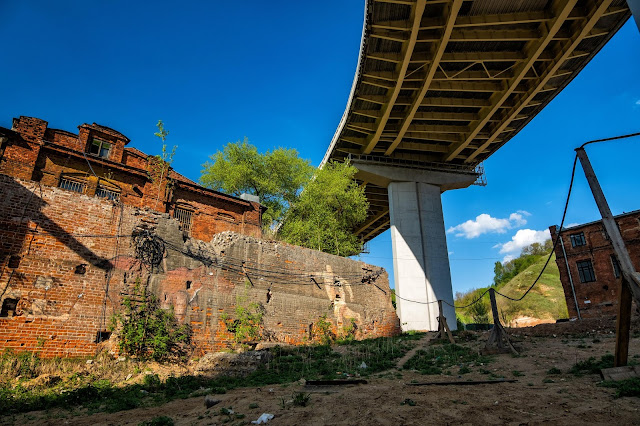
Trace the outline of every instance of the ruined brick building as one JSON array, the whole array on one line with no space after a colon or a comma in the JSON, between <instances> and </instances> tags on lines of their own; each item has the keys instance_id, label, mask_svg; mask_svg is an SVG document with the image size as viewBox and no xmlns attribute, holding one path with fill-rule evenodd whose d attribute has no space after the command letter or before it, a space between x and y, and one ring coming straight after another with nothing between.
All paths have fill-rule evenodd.
<instances>
[{"instance_id":1,"label":"ruined brick building","mask_svg":"<svg viewBox=\"0 0 640 426\"><path fill-rule=\"evenodd\" d=\"M23 116L14 120L12 130L0 128L0 173L24 180L36 181L46 186L57 187L89 196L120 202L127 206L146 208L168 213L179 220L184 230L195 238L207 241L216 233L228 230L257 237L261 237L261 213L263 208L259 203L231 196L205 188L170 169L168 178L154 175L158 174L157 159L127 145L130 141L122 133L98 124L84 124L78 127L79 131L77 135L67 131L48 128L48 123L40 119Z\"/></svg>"},{"instance_id":2,"label":"ruined brick building","mask_svg":"<svg viewBox=\"0 0 640 426\"><path fill-rule=\"evenodd\" d=\"M43 356L93 356L103 340L108 336L107 323L121 307L121 298L130 292L134 283L142 283L155 293L164 308L173 308L179 321L191 325L196 354L230 346L233 337L222 322L240 303L258 303L264 311L263 334L268 340L298 344L313 339L313 323L325 315L336 332L355 321L359 337L397 334L400 328L390 300L387 276L382 269L347 259L281 243L261 240L261 215L264 208L256 200L234 197L204 188L170 169L168 179L158 179L156 158L126 146L130 140L117 131L97 124L79 126L78 134L48 128L47 121L22 116L14 120L12 129L0 129L0 350L37 351Z\"/></svg>"},{"instance_id":3,"label":"ruined brick building","mask_svg":"<svg viewBox=\"0 0 640 426\"><path fill-rule=\"evenodd\" d=\"M555 249L556 259L570 317L578 317L578 311L583 319L605 315L616 315L618 311L619 288L622 280L619 264L607 233L601 221L597 221L562 229L560 233L561 240ZM640 269L640 210L614 216L636 271ZM550 226L552 241L558 234L558 226Z\"/></svg>"}]
</instances>

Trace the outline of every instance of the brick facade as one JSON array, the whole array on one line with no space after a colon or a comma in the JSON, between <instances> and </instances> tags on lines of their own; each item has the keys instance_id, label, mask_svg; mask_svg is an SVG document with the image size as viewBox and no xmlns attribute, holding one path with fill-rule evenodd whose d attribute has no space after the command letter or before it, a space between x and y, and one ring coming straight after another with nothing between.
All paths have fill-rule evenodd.
<instances>
[{"instance_id":1,"label":"brick facade","mask_svg":"<svg viewBox=\"0 0 640 426\"><path fill-rule=\"evenodd\" d=\"M619 289L621 284L621 274L617 273L615 254L607 234L601 221L598 221L563 229L560 233L566 256L580 313L583 318L597 317L608 314L613 315L617 314L618 306ZM636 270L640 270L640 210L616 216L615 218ZM558 266L570 317L577 317L578 313L562 247L559 242L555 250L556 260ZM556 226L550 226L551 237L555 241L558 231Z\"/></svg>"},{"instance_id":2,"label":"brick facade","mask_svg":"<svg viewBox=\"0 0 640 426\"><path fill-rule=\"evenodd\" d=\"M264 309L263 333L266 340L298 344L314 339L313 326L324 314L337 335L354 320L358 338L393 335L400 332L399 320L391 304L387 275L382 269L344 258L281 243L259 240L261 207L255 203L207 190L176 174L164 200L164 207L154 209L157 193L147 192L150 181L140 167L150 160L136 149L122 148L121 163L82 154L80 138L66 132L53 131L35 119L21 119L13 129L0 132L0 317L0 350L33 351L43 356L92 356L98 349L97 334L106 330L112 316L121 309L122 296L130 292L136 282L146 285L155 293L164 308L173 308L178 319L192 327L196 354L232 346L232 336L224 326L222 314L233 316L238 304L259 303ZM162 242L161 262L150 266L141 260L134 235L140 230ZM120 203L95 195L100 181L107 174L110 183L121 189ZM60 175L83 176L85 185L83 194L58 187ZM174 215L174 209L191 210L191 235L185 235ZM113 131L107 140L124 145L127 139ZM80 134L93 128L81 125ZM96 176L84 169L91 164Z\"/></svg>"},{"instance_id":3,"label":"brick facade","mask_svg":"<svg viewBox=\"0 0 640 426\"><path fill-rule=\"evenodd\" d=\"M217 232L231 230L257 237L261 237L261 216L264 208L258 203L227 195L200 186L170 169L168 179L152 178L157 174L156 157L147 155L136 149L126 146L130 141L126 136L110 128L96 124L84 124L78 127L78 134L50 128L45 120L23 116L13 120L12 129L0 128L0 173L21 179L38 181L47 186L68 188L70 184L82 193L92 197L110 194L126 205L169 213L173 216L177 208L181 208L191 216L191 228L189 232L193 237L207 241ZM93 143L107 144L109 149L104 152L92 152Z\"/></svg>"}]
</instances>

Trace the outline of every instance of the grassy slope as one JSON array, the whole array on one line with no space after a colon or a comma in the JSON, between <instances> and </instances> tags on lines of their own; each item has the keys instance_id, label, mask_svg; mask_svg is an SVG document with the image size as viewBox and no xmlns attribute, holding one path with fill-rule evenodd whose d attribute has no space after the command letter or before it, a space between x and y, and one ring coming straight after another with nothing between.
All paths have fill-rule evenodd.
<instances>
[{"instance_id":1,"label":"grassy slope","mask_svg":"<svg viewBox=\"0 0 640 426\"><path fill-rule=\"evenodd\" d=\"M554 255L541 278L531 292L521 302L513 302L497 295L497 302L499 311L505 311L508 317L528 316L536 318L551 319L568 318L568 313L559 274ZM540 259L505 284L499 286L496 290L510 297L519 298L533 282L542 269L547 258L543 255ZM482 288L466 294L463 298L456 300L456 305L464 305L476 299L487 288ZM458 310L458 315L463 321L468 323L473 322L465 310ZM488 293L482 300L488 307L489 300Z\"/></svg>"}]
</instances>

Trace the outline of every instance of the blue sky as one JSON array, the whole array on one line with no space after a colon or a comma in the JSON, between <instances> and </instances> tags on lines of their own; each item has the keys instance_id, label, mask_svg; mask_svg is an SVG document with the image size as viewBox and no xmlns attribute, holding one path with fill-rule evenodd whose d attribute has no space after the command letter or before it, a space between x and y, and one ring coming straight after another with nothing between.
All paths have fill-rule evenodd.
<instances>
[{"instance_id":1,"label":"blue sky","mask_svg":"<svg viewBox=\"0 0 640 426\"><path fill-rule=\"evenodd\" d=\"M173 167L193 180L199 178L202 163L226 143L247 137L262 151L280 146L296 148L302 156L319 165L343 112L356 67L363 17L363 1L283 2L184 2L177 8L175 2L157 1L153 3L114 1L34 1L0 0L0 39L5 41L0 76L0 126L11 127L11 118L26 114L48 120L51 127L75 131L79 124L96 122L119 130L132 140L131 145L153 155L161 148L153 134L157 120L162 119L170 133L168 143L179 145ZM630 20L584 70L540 115L485 163L488 186L447 192L442 196L445 219L448 239L454 292L489 284L493 276L493 262L518 253L518 243L560 221L575 147L590 139L640 131L640 34ZM588 151L614 214L639 209L637 160L640 156L639 139L591 146ZM580 223L598 219L598 213L580 169L566 223ZM390 233L386 231L369 244L371 253L361 258L392 271Z\"/></svg>"}]
</instances>

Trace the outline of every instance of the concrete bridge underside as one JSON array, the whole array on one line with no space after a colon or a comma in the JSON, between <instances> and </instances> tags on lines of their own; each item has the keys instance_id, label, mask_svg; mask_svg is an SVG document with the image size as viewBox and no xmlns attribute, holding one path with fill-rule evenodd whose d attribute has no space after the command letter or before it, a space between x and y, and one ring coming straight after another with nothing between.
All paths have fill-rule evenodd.
<instances>
[{"instance_id":1,"label":"concrete bridge underside","mask_svg":"<svg viewBox=\"0 0 640 426\"><path fill-rule=\"evenodd\" d=\"M464 188L476 182L479 164L512 138L575 77L631 15L625 0L366 0L364 26L358 65L347 106L323 162L351 160L360 170L358 177L371 203L368 218L356 232L366 242L388 229L392 228L395 280L399 311L404 330L437 330L437 303L425 304L440 299L453 304L453 298L440 194L446 190ZM455 311L448 307L445 312L449 325L455 327Z\"/></svg>"}]
</instances>

